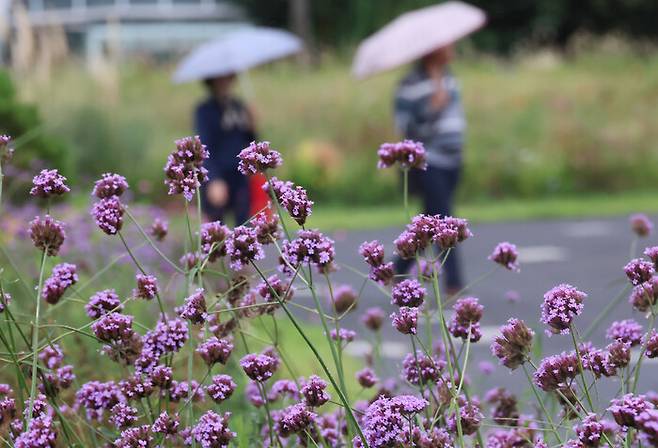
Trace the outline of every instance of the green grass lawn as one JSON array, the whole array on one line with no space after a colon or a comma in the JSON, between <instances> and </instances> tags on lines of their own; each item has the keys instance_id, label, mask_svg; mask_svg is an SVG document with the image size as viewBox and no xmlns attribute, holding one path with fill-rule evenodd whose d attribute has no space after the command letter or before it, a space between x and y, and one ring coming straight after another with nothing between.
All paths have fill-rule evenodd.
<instances>
[{"instance_id":1,"label":"green grass lawn","mask_svg":"<svg viewBox=\"0 0 658 448\"><path fill-rule=\"evenodd\" d=\"M459 204L455 213L456 216L468 218L471 222L485 222L594 217L625 215L637 212L650 213L658 213L658 192L639 192L610 195L590 195L578 197L567 197L532 199L505 199ZM402 204L394 204L382 206L324 206L320 204L315 207L313 214L309 220L309 225L325 230L351 229L371 229L405 225L408 221ZM411 208L412 215L420 211L419 205L415 202Z\"/></svg>"}]
</instances>

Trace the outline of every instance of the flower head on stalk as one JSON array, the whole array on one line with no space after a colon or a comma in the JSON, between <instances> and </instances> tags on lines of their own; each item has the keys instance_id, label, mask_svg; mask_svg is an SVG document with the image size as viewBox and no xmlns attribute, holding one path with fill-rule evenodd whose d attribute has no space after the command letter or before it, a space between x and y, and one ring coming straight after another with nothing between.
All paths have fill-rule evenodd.
<instances>
[{"instance_id":1,"label":"flower head on stalk","mask_svg":"<svg viewBox=\"0 0 658 448\"><path fill-rule=\"evenodd\" d=\"M641 312L647 312L655 305L658 300L658 276L653 276L650 280L634 287L629 298L629 303L636 309Z\"/></svg>"},{"instance_id":2,"label":"flower head on stalk","mask_svg":"<svg viewBox=\"0 0 658 448\"><path fill-rule=\"evenodd\" d=\"M270 147L270 144L267 140L262 142L251 142L249 146L243 149L237 156L239 160L238 167L239 172L246 176L247 175L262 173L269 169L273 169L282 165L283 161L280 153Z\"/></svg>"},{"instance_id":3,"label":"flower head on stalk","mask_svg":"<svg viewBox=\"0 0 658 448\"><path fill-rule=\"evenodd\" d=\"M285 181L279 180L276 176L272 176L269 181L270 182L265 182L262 186L263 191L269 194L273 192L276 199L281 204L283 194L288 190L294 188L294 183L290 181Z\"/></svg>"},{"instance_id":4,"label":"flower head on stalk","mask_svg":"<svg viewBox=\"0 0 658 448\"><path fill-rule=\"evenodd\" d=\"M606 337L609 339L619 341L630 344L631 346L635 346L641 344L643 333L643 327L639 323L632 319L627 319L620 321L615 321L611 324L606 333Z\"/></svg>"},{"instance_id":5,"label":"flower head on stalk","mask_svg":"<svg viewBox=\"0 0 658 448\"><path fill-rule=\"evenodd\" d=\"M300 230L295 239L283 243L282 270L287 273L292 274L291 270L303 265L311 264L315 266L320 273L327 273L334 269L333 263L335 255L334 241L324 235L317 230Z\"/></svg>"},{"instance_id":6,"label":"flower head on stalk","mask_svg":"<svg viewBox=\"0 0 658 448\"><path fill-rule=\"evenodd\" d=\"M125 177L118 174L110 173L103 173L101 179L96 181L91 194L99 199L104 199L113 196L121 196L129 187Z\"/></svg>"},{"instance_id":7,"label":"flower head on stalk","mask_svg":"<svg viewBox=\"0 0 658 448\"><path fill-rule=\"evenodd\" d=\"M402 395L390 398L381 397L374 401L367 409L363 418L363 434L369 446L375 448L383 448L406 445L411 429L411 421L414 415L422 412L429 403L425 400L409 395ZM359 437L354 437L354 447L363 447L362 443Z\"/></svg>"},{"instance_id":8,"label":"flower head on stalk","mask_svg":"<svg viewBox=\"0 0 658 448\"><path fill-rule=\"evenodd\" d=\"M236 437L236 433L232 432L228 426L228 422L231 414L227 412L222 415L218 414L211 410L201 416L197 424L192 430L192 434L196 442L203 448L224 448L228 447L232 439Z\"/></svg>"},{"instance_id":9,"label":"flower head on stalk","mask_svg":"<svg viewBox=\"0 0 658 448\"><path fill-rule=\"evenodd\" d=\"M269 210L264 210L257 214L252 221L252 225L256 230L258 240L261 244L266 245L272 243L280 238L279 219L278 215L274 213L269 213Z\"/></svg>"},{"instance_id":10,"label":"flower head on stalk","mask_svg":"<svg viewBox=\"0 0 658 448\"><path fill-rule=\"evenodd\" d=\"M340 285L334 289L333 294L329 298L332 307L339 316L346 312L355 310L358 298L356 291L349 285Z\"/></svg>"},{"instance_id":11,"label":"flower head on stalk","mask_svg":"<svg viewBox=\"0 0 658 448\"><path fill-rule=\"evenodd\" d=\"M272 386L267 396L268 400L273 402L278 400L283 397L289 397L295 400L299 399L299 391L297 386L295 382L291 380L282 379L275 382Z\"/></svg>"},{"instance_id":12,"label":"flower head on stalk","mask_svg":"<svg viewBox=\"0 0 658 448\"><path fill-rule=\"evenodd\" d=\"M226 255L226 246L225 244L231 233L230 229L219 221L215 221L213 222L205 223L201 225L200 233L202 252L208 256L208 261L213 262L217 259Z\"/></svg>"},{"instance_id":13,"label":"flower head on stalk","mask_svg":"<svg viewBox=\"0 0 658 448\"><path fill-rule=\"evenodd\" d=\"M57 443L57 434L53 420L50 415L45 414L31 419L26 431L19 434L14 443L14 447L19 448L42 448L55 447Z\"/></svg>"},{"instance_id":14,"label":"flower head on stalk","mask_svg":"<svg viewBox=\"0 0 658 448\"><path fill-rule=\"evenodd\" d=\"M338 331L335 329L330 330L330 338L335 341L339 341L345 345L350 342L351 342L355 339L356 333L355 331L343 328L338 329Z\"/></svg>"},{"instance_id":15,"label":"flower head on stalk","mask_svg":"<svg viewBox=\"0 0 658 448\"><path fill-rule=\"evenodd\" d=\"M362 323L369 329L373 331L378 331L381 327L383 323L385 317L385 313L383 309L378 307L372 307L367 309L361 318Z\"/></svg>"},{"instance_id":16,"label":"flower head on stalk","mask_svg":"<svg viewBox=\"0 0 658 448\"><path fill-rule=\"evenodd\" d=\"M632 214L629 219L632 231L640 237L645 237L649 236L652 231L654 226L652 222L646 214Z\"/></svg>"},{"instance_id":17,"label":"flower head on stalk","mask_svg":"<svg viewBox=\"0 0 658 448\"><path fill-rule=\"evenodd\" d=\"M295 433L301 433L311 426L317 416L312 412L302 403L297 403L284 409L277 424L277 429L281 437L287 437Z\"/></svg>"},{"instance_id":18,"label":"flower head on stalk","mask_svg":"<svg viewBox=\"0 0 658 448\"><path fill-rule=\"evenodd\" d=\"M646 247L643 253L646 257L650 259L654 264L654 269L658 269L658 246L656 246Z\"/></svg>"},{"instance_id":19,"label":"flower head on stalk","mask_svg":"<svg viewBox=\"0 0 658 448\"><path fill-rule=\"evenodd\" d=\"M157 296L158 292L158 287L157 280L155 276L138 273L136 277L137 288L133 290L133 296L136 298L142 298L147 300L151 300Z\"/></svg>"},{"instance_id":20,"label":"flower head on stalk","mask_svg":"<svg viewBox=\"0 0 658 448\"><path fill-rule=\"evenodd\" d=\"M403 361L403 373L402 377L411 384L417 385L421 383L426 384L429 382L438 383L440 378L441 373L445 366L445 362L434 356L430 357L419 349L415 354L411 353L407 354Z\"/></svg>"},{"instance_id":21,"label":"flower head on stalk","mask_svg":"<svg viewBox=\"0 0 658 448\"><path fill-rule=\"evenodd\" d=\"M327 384L324 380L316 375L311 375L301 388L300 392L306 405L310 407L317 407L321 406L331 399L331 396L326 392Z\"/></svg>"},{"instance_id":22,"label":"flower head on stalk","mask_svg":"<svg viewBox=\"0 0 658 448\"><path fill-rule=\"evenodd\" d=\"M468 339L472 342L478 342L482 336L479 322L482 317L484 307L479 302L477 298L471 297L466 297L458 300L453 307L454 313L449 329L450 333L457 338Z\"/></svg>"},{"instance_id":23,"label":"flower head on stalk","mask_svg":"<svg viewBox=\"0 0 658 448\"><path fill-rule=\"evenodd\" d=\"M649 358L654 358L658 357L658 333L653 329L646 335L646 356Z\"/></svg>"},{"instance_id":24,"label":"flower head on stalk","mask_svg":"<svg viewBox=\"0 0 658 448\"><path fill-rule=\"evenodd\" d=\"M401 333L412 335L417 333L418 312L418 308L406 307L401 307L397 312L390 315L393 327Z\"/></svg>"},{"instance_id":25,"label":"flower head on stalk","mask_svg":"<svg viewBox=\"0 0 658 448\"><path fill-rule=\"evenodd\" d=\"M3 292L4 293L0 293L0 313L3 313L8 305L11 303L12 297L9 293Z\"/></svg>"},{"instance_id":26,"label":"flower head on stalk","mask_svg":"<svg viewBox=\"0 0 658 448\"><path fill-rule=\"evenodd\" d=\"M367 264L371 267L377 267L384 263L384 246L380 242L376 240L368 241L362 243L359 248L359 252L362 257Z\"/></svg>"},{"instance_id":27,"label":"flower head on stalk","mask_svg":"<svg viewBox=\"0 0 658 448\"><path fill-rule=\"evenodd\" d=\"M130 426L138 420L138 410L124 403L119 402L111 408L111 415L109 419L110 423L119 429L125 429Z\"/></svg>"},{"instance_id":28,"label":"flower head on stalk","mask_svg":"<svg viewBox=\"0 0 658 448\"><path fill-rule=\"evenodd\" d=\"M643 395L635 395L630 393L619 398L613 399L610 406L607 409L613 416L617 424L625 428L637 428L637 417L645 411L654 409L656 407Z\"/></svg>"},{"instance_id":29,"label":"flower head on stalk","mask_svg":"<svg viewBox=\"0 0 658 448\"><path fill-rule=\"evenodd\" d=\"M308 199L308 195L305 189L299 185L291 188L287 188L282 192L280 200L281 204L288 212L293 220L295 220L300 226L304 225L307 219L312 213L312 209L314 202Z\"/></svg>"},{"instance_id":30,"label":"flower head on stalk","mask_svg":"<svg viewBox=\"0 0 658 448\"><path fill-rule=\"evenodd\" d=\"M97 225L102 231L109 235L117 234L121 230L123 223L123 217L125 210L123 205L117 196L111 196L100 200L93 205L91 213L94 218Z\"/></svg>"},{"instance_id":31,"label":"flower head on stalk","mask_svg":"<svg viewBox=\"0 0 658 448\"><path fill-rule=\"evenodd\" d=\"M615 428L612 422L605 420L600 420L598 416L593 413L589 413L578 425L574 426L574 430L583 447L598 447L604 440L604 434L612 438Z\"/></svg>"},{"instance_id":32,"label":"flower head on stalk","mask_svg":"<svg viewBox=\"0 0 658 448\"><path fill-rule=\"evenodd\" d=\"M630 343L625 342L618 340L614 341L606 347L608 354L606 358L606 364L610 370L624 368L629 365L631 358L631 347Z\"/></svg>"},{"instance_id":33,"label":"flower head on stalk","mask_svg":"<svg viewBox=\"0 0 658 448\"><path fill-rule=\"evenodd\" d=\"M70 189L66 184L66 178L59 173L57 169L48 170L44 168L38 175L33 178L33 186L30 191L30 195L42 198L48 198L56 196L60 196L70 191Z\"/></svg>"},{"instance_id":34,"label":"flower head on stalk","mask_svg":"<svg viewBox=\"0 0 658 448\"><path fill-rule=\"evenodd\" d=\"M401 307L405 306L410 307L420 307L423 303L426 292L425 288L415 279L406 279L394 286L392 290L392 295L391 304Z\"/></svg>"},{"instance_id":35,"label":"flower head on stalk","mask_svg":"<svg viewBox=\"0 0 658 448\"><path fill-rule=\"evenodd\" d=\"M356 377L357 381L361 387L366 388L370 388L374 386L379 380L374 371L371 368L367 367L356 373Z\"/></svg>"},{"instance_id":36,"label":"flower head on stalk","mask_svg":"<svg viewBox=\"0 0 658 448\"><path fill-rule=\"evenodd\" d=\"M389 285L393 280L395 275L393 262L387 262L371 269L370 271L369 278L374 281L382 285Z\"/></svg>"},{"instance_id":37,"label":"flower head on stalk","mask_svg":"<svg viewBox=\"0 0 658 448\"><path fill-rule=\"evenodd\" d=\"M207 170L203 167L203 163L209 156L206 146L202 144L198 136L176 139L176 150L169 155L164 169L166 177L165 184L169 187L168 195L182 194L187 201L191 201L197 189L208 179Z\"/></svg>"},{"instance_id":38,"label":"flower head on stalk","mask_svg":"<svg viewBox=\"0 0 658 448\"><path fill-rule=\"evenodd\" d=\"M491 351L501 362L505 366L513 370L522 365L526 360L532 346L534 332L521 319L511 318L500 329L501 335L495 337L494 341L491 346Z\"/></svg>"},{"instance_id":39,"label":"flower head on stalk","mask_svg":"<svg viewBox=\"0 0 658 448\"><path fill-rule=\"evenodd\" d=\"M32 240L35 247L45 252L49 256L56 256L59 252L61 246L66 238L66 234L64 230L64 226L62 222L56 220L49 215L43 217L37 216L29 223L29 228L28 233Z\"/></svg>"},{"instance_id":40,"label":"flower head on stalk","mask_svg":"<svg viewBox=\"0 0 658 448\"><path fill-rule=\"evenodd\" d=\"M134 331L132 327L133 317L120 314L116 312L111 312L113 313L106 314L92 324L91 328L97 338L103 342L110 343L117 343L119 344L129 342L134 335Z\"/></svg>"},{"instance_id":41,"label":"flower head on stalk","mask_svg":"<svg viewBox=\"0 0 658 448\"><path fill-rule=\"evenodd\" d=\"M237 386L237 385L229 375L222 374L213 376L211 384L206 387L206 391L209 397L216 403L220 403L231 397Z\"/></svg>"},{"instance_id":42,"label":"flower head on stalk","mask_svg":"<svg viewBox=\"0 0 658 448\"><path fill-rule=\"evenodd\" d=\"M152 431L157 434L162 434L166 436L172 436L178 433L178 429L180 425L180 420L178 415L170 416L167 411L163 411L154 422L151 428Z\"/></svg>"},{"instance_id":43,"label":"flower head on stalk","mask_svg":"<svg viewBox=\"0 0 658 448\"><path fill-rule=\"evenodd\" d=\"M57 304L67 289L78 281L77 269L74 264L66 263L62 263L53 267L52 274L44 283L42 291L42 296L47 303L52 304Z\"/></svg>"},{"instance_id":44,"label":"flower head on stalk","mask_svg":"<svg viewBox=\"0 0 658 448\"><path fill-rule=\"evenodd\" d=\"M267 302L277 303L281 301L285 302L291 300L294 294L294 289L291 283L285 283L275 274L258 284L255 289L258 294ZM268 314L272 314L279 306L274 305L271 307L265 307Z\"/></svg>"},{"instance_id":45,"label":"flower head on stalk","mask_svg":"<svg viewBox=\"0 0 658 448\"><path fill-rule=\"evenodd\" d=\"M457 422L460 421L462 433L465 435L470 435L475 433L478 429L484 417L480 409L479 405L474 399L463 404L460 404L458 412L460 413L459 420L455 414L453 414L448 418L448 428L452 433L457 433Z\"/></svg>"},{"instance_id":46,"label":"flower head on stalk","mask_svg":"<svg viewBox=\"0 0 658 448\"><path fill-rule=\"evenodd\" d=\"M197 288L197 291L185 299L184 304L176 309L177 312L180 317L189 321L194 324L201 324L208 318L203 288Z\"/></svg>"},{"instance_id":47,"label":"flower head on stalk","mask_svg":"<svg viewBox=\"0 0 658 448\"><path fill-rule=\"evenodd\" d=\"M654 263L640 259L633 259L624 267L624 271L626 274L632 285L636 286L648 281L652 278L655 273Z\"/></svg>"},{"instance_id":48,"label":"flower head on stalk","mask_svg":"<svg viewBox=\"0 0 658 448\"><path fill-rule=\"evenodd\" d=\"M158 241L163 241L168 233L168 224L167 220L161 219L156 217L153 221L149 229L149 234L154 237Z\"/></svg>"},{"instance_id":49,"label":"flower head on stalk","mask_svg":"<svg viewBox=\"0 0 658 448\"><path fill-rule=\"evenodd\" d=\"M249 354L240 359L240 365L248 377L252 380L258 382L263 382L272 377L278 365L278 360L271 356L266 354Z\"/></svg>"},{"instance_id":50,"label":"flower head on stalk","mask_svg":"<svg viewBox=\"0 0 658 448\"><path fill-rule=\"evenodd\" d=\"M231 268L237 271L254 261L263 259L265 255L263 250L262 243L258 242L256 230L253 228L245 226L237 226L227 239L226 244L226 250L230 260L230 264Z\"/></svg>"},{"instance_id":51,"label":"flower head on stalk","mask_svg":"<svg viewBox=\"0 0 658 448\"><path fill-rule=\"evenodd\" d=\"M404 169L414 168L422 170L426 170L427 166L426 157L426 151L422 143L409 140L405 140L397 143L385 143L381 145L378 151L379 162L377 167L381 169L390 167L397 163Z\"/></svg>"},{"instance_id":52,"label":"flower head on stalk","mask_svg":"<svg viewBox=\"0 0 658 448\"><path fill-rule=\"evenodd\" d=\"M541 364L537 370L533 375L533 382L541 389L548 392L567 387L569 381L575 378L580 371L578 357L575 352L568 353L564 352L562 354L550 356L542 360Z\"/></svg>"},{"instance_id":53,"label":"flower head on stalk","mask_svg":"<svg viewBox=\"0 0 658 448\"><path fill-rule=\"evenodd\" d=\"M493 252L489 257L489 259L511 271L518 272L519 268L517 261L519 253L516 245L508 242L500 242L495 248Z\"/></svg>"},{"instance_id":54,"label":"flower head on stalk","mask_svg":"<svg viewBox=\"0 0 658 448\"><path fill-rule=\"evenodd\" d=\"M119 312L124 308L120 300L114 289L107 289L105 290L99 291L90 297L89 302L85 305L85 309L88 316L93 319L97 319L103 315L113 311Z\"/></svg>"},{"instance_id":55,"label":"flower head on stalk","mask_svg":"<svg viewBox=\"0 0 658 448\"><path fill-rule=\"evenodd\" d=\"M552 334L569 334L571 324L574 318L582 313L584 307L583 302L587 295L583 292L568 284L560 284L547 292L544 296L544 301L541 307L541 322L549 326L549 331L545 332L549 335Z\"/></svg>"},{"instance_id":56,"label":"flower head on stalk","mask_svg":"<svg viewBox=\"0 0 658 448\"><path fill-rule=\"evenodd\" d=\"M11 143L12 139L9 135L1 134L0 137L0 163L3 164L8 161L13 157L14 149Z\"/></svg>"},{"instance_id":57,"label":"flower head on stalk","mask_svg":"<svg viewBox=\"0 0 658 448\"><path fill-rule=\"evenodd\" d=\"M436 215L425 215L421 214L414 217L411 223L407 225L405 230L394 242L397 251L400 256L404 258L414 258L417 253L420 253L427 249L431 243L437 244L441 250L446 250L454 247L459 243L472 236L472 234L468 227L468 223L465 219Z\"/></svg>"},{"instance_id":58,"label":"flower head on stalk","mask_svg":"<svg viewBox=\"0 0 658 448\"><path fill-rule=\"evenodd\" d=\"M225 339L219 339L213 336L208 339L201 344L199 346L196 351L209 367L217 363L225 365L234 347L233 343L229 340Z\"/></svg>"}]
</instances>

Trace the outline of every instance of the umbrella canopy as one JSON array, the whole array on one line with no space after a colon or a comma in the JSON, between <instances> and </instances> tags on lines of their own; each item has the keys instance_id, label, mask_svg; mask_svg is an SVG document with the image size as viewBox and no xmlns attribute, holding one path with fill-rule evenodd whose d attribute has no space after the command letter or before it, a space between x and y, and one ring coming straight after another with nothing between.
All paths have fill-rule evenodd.
<instances>
[{"instance_id":1,"label":"umbrella canopy","mask_svg":"<svg viewBox=\"0 0 658 448\"><path fill-rule=\"evenodd\" d=\"M184 58L178 66L173 76L173 82L180 83L202 80L244 71L256 66L297 53L302 49L302 42L297 36L285 31L271 28L257 27L249 27L232 32L217 39L201 45Z\"/></svg>"},{"instance_id":2,"label":"umbrella canopy","mask_svg":"<svg viewBox=\"0 0 658 448\"><path fill-rule=\"evenodd\" d=\"M421 57L436 49L454 42L477 30L484 25L486 18L484 12L478 8L459 1L450 1L441 4L420 9L403 14L380 30L363 41L359 46L352 67L353 74L359 78L364 78L396 67L408 63Z\"/></svg>"}]
</instances>

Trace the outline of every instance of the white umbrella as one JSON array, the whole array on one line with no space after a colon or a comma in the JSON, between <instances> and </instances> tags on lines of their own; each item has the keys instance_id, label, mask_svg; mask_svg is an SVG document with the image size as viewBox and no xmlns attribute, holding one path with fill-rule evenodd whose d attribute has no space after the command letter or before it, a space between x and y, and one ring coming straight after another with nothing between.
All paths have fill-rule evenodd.
<instances>
[{"instance_id":1,"label":"white umbrella","mask_svg":"<svg viewBox=\"0 0 658 448\"><path fill-rule=\"evenodd\" d=\"M285 31L271 28L257 27L248 27L230 33L219 38L201 45L193 51L180 62L173 76L173 82L181 83L201 80L245 71L256 66L297 53L302 49L302 41L295 35Z\"/></svg>"},{"instance_id":2,"label":"white umbrella","mask_svg":"<svg viewBox=\"0 0 658 448\"><path fill-rule=\"evenodd\" d=\"M481 9L459 1L450 1L441 4L420 9L403 14L377 32L366 39L359 45L352 67L353 74L359 78L364 78L396 67L408 63L421 57L436 49L456 41L475 31L484 25L486 18L484 13Z\"/></svg>"}]
</instances>

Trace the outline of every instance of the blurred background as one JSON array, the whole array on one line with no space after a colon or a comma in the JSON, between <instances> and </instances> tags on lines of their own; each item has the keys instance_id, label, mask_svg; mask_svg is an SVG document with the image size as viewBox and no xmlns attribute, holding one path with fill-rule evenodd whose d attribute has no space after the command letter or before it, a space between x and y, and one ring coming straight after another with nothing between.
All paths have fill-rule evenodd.
<instances>
[{"instance_id":1,"label":"blurred background","mask_svg":"<svg viewBox=\"0 0 658 448\"><path fill-rule=\"evenodd\" d=\"M376 150L381 142L398 139L393 130L392 95L403 69L362 82L350 77L350 62L357 43L402 12L437 2L425 0L0 0L0 133L12 134L20 147L6 187L18 202L26 196L24 184L41 165L56 167L85 192L100 172L113 171L126 175L137 198L166 202L161 170L175 138L192 133L192 110L205 93L201 85L173 86L169 78L180 57L201 42L248 24L287 28L306 42L306 51L301 56L253 70L243 82L243 96L255 111L261 139L267 139L286 156L282 176L304 185L317 203L324 205L329 225L350 226L336 211L346 207L365 210L360 226L398 223L404 215L391 212L391 198L400 197L399 178L392 172L376 172ZM617 213L635 210L658 211L658 128L655 124L655 105L658 101L657 2L650 0L573 1L565 0L479 0L471 2L487 11L488 26L460 44L454 69L462 83L467 120L466 171L459 193L463 214L486 218Z\"/></svg>"}]
</instances>

